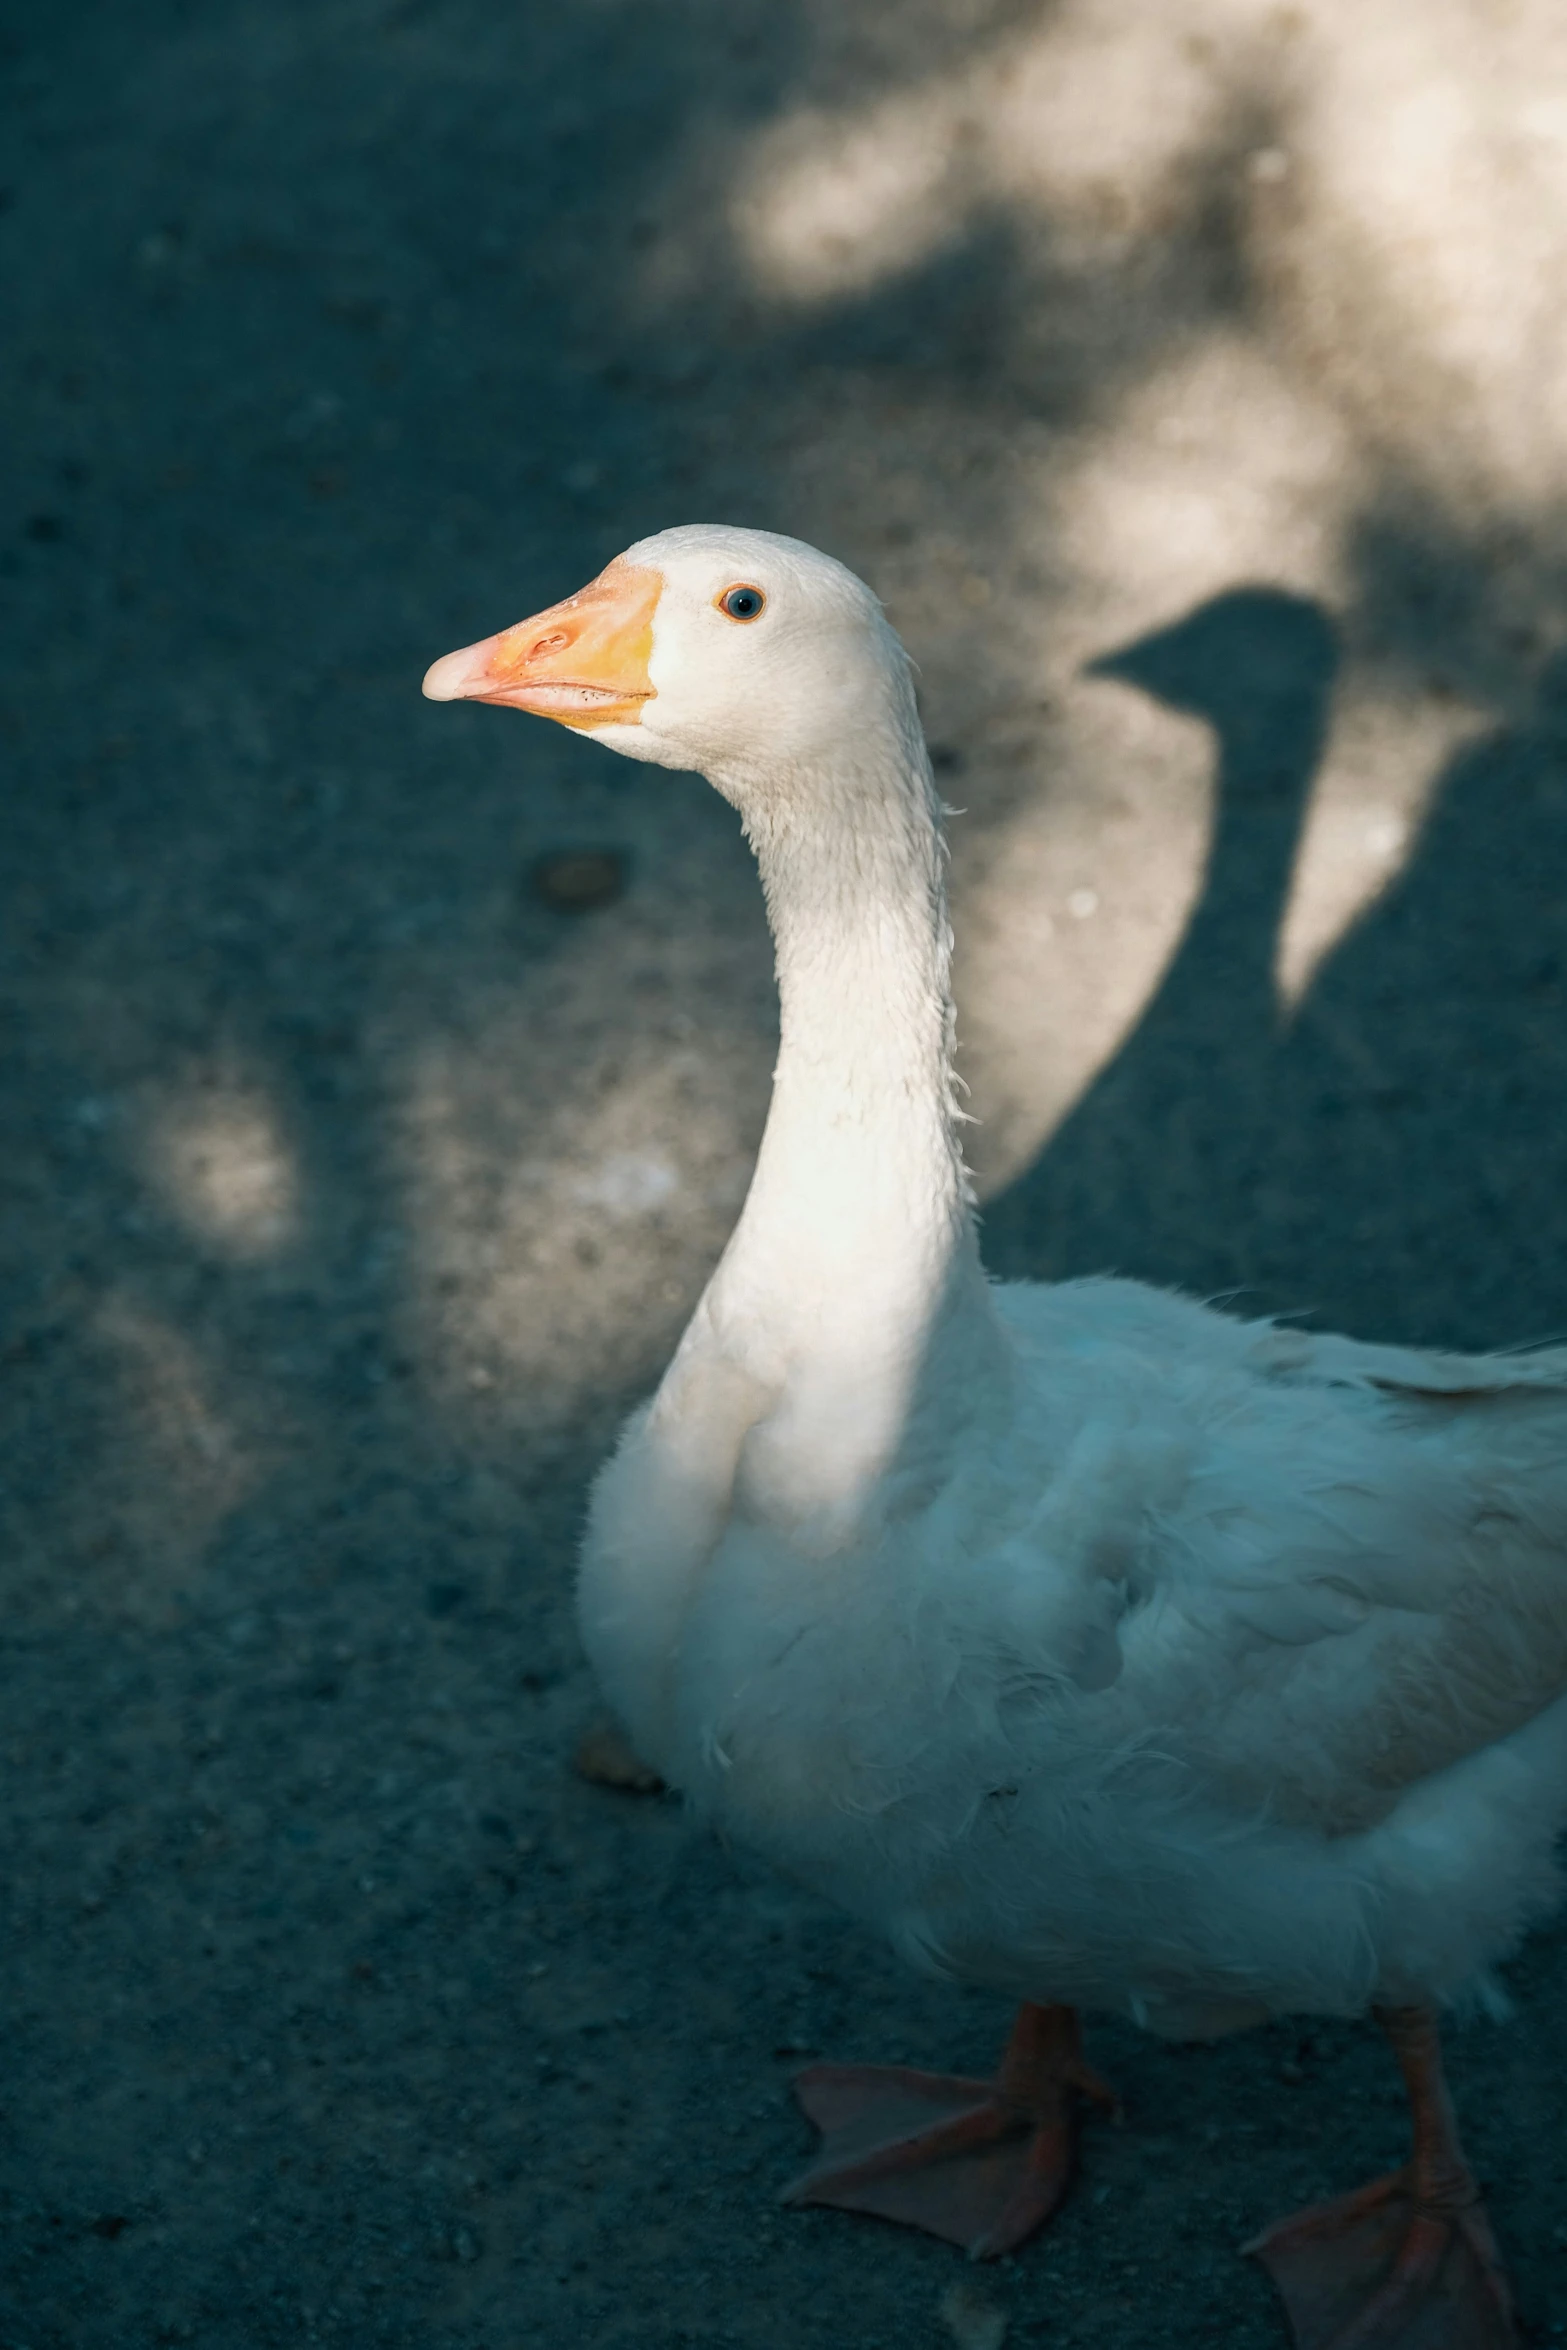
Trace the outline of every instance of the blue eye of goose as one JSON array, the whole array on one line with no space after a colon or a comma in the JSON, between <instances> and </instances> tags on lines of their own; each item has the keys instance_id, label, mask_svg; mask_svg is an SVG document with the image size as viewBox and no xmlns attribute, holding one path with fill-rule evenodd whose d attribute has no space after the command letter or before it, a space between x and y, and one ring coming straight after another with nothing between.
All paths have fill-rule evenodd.
<instances>
[{"instance_id":1,"label":"blue eye of goose","mask_svg":"<svg viewBox=\"0 0 1567 2350\"><path fill-rule=\"evenodd\" d=\"M720 609L733 619L740 621L749 621L758 617L765 607L766 599L764 592L754 585L739 584L725 591L719 599Z\"/></svg>"}]
</instances>

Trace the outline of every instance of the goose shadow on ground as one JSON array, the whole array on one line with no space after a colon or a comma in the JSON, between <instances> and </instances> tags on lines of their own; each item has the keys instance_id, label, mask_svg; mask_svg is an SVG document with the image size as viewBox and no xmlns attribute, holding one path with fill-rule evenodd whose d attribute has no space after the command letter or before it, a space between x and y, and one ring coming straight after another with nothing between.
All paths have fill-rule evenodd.
<instances>
[{"instance_id":1,"label":"goose shadow on ground","mask_svg":"<svg viewBox=\"0 0 1567 2350\"><path fill-rule=\"evenodd\" d=\"M1215 828L1203 893L1181 945L1135 1030L1035 1161L985 1210L986 1261L1004 1277L1058 1278L1108 1269L1236 1302L1237 1311L1297 1313L1371 1337L1472 1345L1526 1343L1567 1328L1567 1275L1542 1244L1559 1214L1567 1156L1560 1114L1567 1078L1562 912L1567 903L1567 662L1559 657L1540 674L1532 708L1458 753L1440 777L1426 824L1405 871L1328 956L1293 1013L1281 1005L1274 967L1282 914L1330 720L1339 646L1333 622L1316 602L1257 585L1231 589L1094 666L1213 728L1217 757Z\"/></svg>"}]
</instances>

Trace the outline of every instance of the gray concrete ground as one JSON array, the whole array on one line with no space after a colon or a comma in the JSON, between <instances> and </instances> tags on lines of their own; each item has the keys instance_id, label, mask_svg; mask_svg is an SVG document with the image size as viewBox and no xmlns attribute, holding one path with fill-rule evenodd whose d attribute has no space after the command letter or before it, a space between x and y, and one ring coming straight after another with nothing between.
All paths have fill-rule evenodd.
<instances>
[{"instance_id":1,"label":"gray concrete ground","mask_svg":"<svg viewBox=\"0 0 1567 2350\"><path fill-rule=\"evenodd\" d=\"M879 2343L1279 2344L1280 2318L1237 2243L1269 2217L1394 2161L1403 2131L1391 2069L1363 2031L1284 2024L1208 2052L1095 2031L1128 2121L1089 2133L1079 2191L1047 2239L977 2282L937 2243L771 2200L806 2148L786 2080L803 2053L987 2066L1006 2020L992 2001L924 1986L829 1913L693 1832L674 1805L583 1784L568 1759L593 1700L569 1628L572 1539L591 1465L669 1347L735 1212L764 1112L774 1006L762 910L730 814L696 781L634 769L548 728L418 701L426 660L554 599L651 526L728 517L818 539L877 583L916 654L953 822L963 1021L994 1264L1045 1276L1108 1265L1389 1336L1505 1343L1567 1330L1567 570L1563 547L1567 25L1554 1L754 0L481 8L471 0L92 0L72 11L17 0L0 25L3 319L0 1409L5 2052L0 2082L0 2343L8 2350L333 2343L436 2349L873 2350ZM1567 1954L1547 1933L1510 1970L1517 2020L1455 2027L1452 2070L1534 2341L1567 2333ZM536 859L575 846L623 853L625 895L574 915L539 897Z\"/></svg>"}]
</instances>

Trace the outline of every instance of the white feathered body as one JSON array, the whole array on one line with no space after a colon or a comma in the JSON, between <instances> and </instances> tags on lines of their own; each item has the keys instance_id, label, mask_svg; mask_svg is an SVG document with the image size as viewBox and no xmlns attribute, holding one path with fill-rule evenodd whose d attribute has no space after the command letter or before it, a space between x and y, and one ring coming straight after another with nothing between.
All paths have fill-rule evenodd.
<instances>
[{"instance_id":1,"label":"white feathered body","mask_svg":"<svg viewBox=\"0 0 1567 2350\"><path fill-rule=\"evenodd\" d=\"M1092 1281L989 1291L1009 1359L1007 1407L976 1424L936 1380L913 1413L872 1529L815 1554L725 1495L716 1529L711 1496L723 1477L673 1479L655 1416L639 1415L599 1485L584 1565L582 1614L594 1663L645 1753L721 1828L881 1927L915 1961L1022 1996L1117 2010L1173 2035L1219 2032L1281 2010L1357 2014L1373 2000L1451 1999L1473 1991L1555 1894L1552 1848L1567 1802L1567 1356L1429 1357L1240 1321L1129 1282Z\"/></svg>"}]
</instances>

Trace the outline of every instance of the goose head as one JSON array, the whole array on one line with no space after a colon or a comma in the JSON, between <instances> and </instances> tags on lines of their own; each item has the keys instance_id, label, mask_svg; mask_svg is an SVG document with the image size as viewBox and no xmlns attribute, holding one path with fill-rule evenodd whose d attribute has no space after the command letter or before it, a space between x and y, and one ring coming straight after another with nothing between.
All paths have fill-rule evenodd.
<instances>
[{"instance_id":1,"label":"goose head","mask_svg":"<svg viewBox=\"0 0 1567 2350\"><path fill-rule=\"evenodd\" d=\"M751 787L785 769L841 768L846 751L918 736L907 660L872 591L842 565L803 542L739 527L687 526L663 531L628 548L591 583L559 604L435 662L424 679L424 694L435 700L472 699L549 717L633 758L701 773L743 806Z\"/></svg>"}]
</instances>

